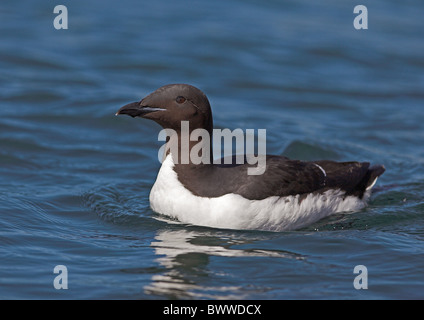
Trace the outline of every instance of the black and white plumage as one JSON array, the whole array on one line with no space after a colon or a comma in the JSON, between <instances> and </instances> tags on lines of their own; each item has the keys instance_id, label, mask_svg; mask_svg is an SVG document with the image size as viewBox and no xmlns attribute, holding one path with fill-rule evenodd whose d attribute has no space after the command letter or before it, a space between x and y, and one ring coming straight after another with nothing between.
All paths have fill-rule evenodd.
<instances>
[{"instance_id":1,"label":"black and white plumage","mask_svg":"<svg viewBox=\"0 0 424 320\"><path fill-rule=\"evenodd\" d=\"M248 175L247 170L250 165L246 162L242 164L226 165L209 164L182 164L178 156L167 153L150 194L150 203L153 210L161 214L167 215L186 223L213 227L237 229L253 229L277 231L298 229L317 221L322 218L337 212L356 211L364 208L377 179L386 169L381 165L370 166L369 162L337 162L324 160L311 162L292 160L282 156L266 155L266 169L262 175ZM190 131L200 128L205 129L212 135L213 123L212 114L209 102L205 94L195 87L184 84L175 84L162 87L138 102L131 103L121 108L117 113L154 120L163 127L173 129L176 133L176 137L171 137L168 143L178 143L181 137L181 121L189 121Z\"/></svg>"}]
</instances>

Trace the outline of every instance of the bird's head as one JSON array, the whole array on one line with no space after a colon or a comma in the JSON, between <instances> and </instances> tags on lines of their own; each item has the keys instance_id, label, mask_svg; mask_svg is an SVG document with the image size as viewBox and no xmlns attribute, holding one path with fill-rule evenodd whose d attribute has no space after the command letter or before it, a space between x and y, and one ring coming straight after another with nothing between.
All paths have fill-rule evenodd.
<instances>
[{"instance_id":1,"label":"bird's head","mask_svg":"<svg viewBox=\"0 0 424 320\"><path fill-rule=\"evenodd\" d=\"M208 100L205 94L200 90L193 86L185 84L170 84L159 88L138 102L129 103L118 110L117 115L126 114L132 117L140 117L153 120L166 129L181 130L181 121L189 121L190 131L200 128L208 130L211 134L213 126L211 108Z\"/></svg>"}]
</instances>

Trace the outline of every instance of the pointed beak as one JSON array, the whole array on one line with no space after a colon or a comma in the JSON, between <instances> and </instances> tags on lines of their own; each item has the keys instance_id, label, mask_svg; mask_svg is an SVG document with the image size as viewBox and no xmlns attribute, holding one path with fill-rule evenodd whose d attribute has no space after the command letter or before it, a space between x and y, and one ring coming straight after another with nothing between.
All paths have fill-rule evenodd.
<instances>
[{"instance_id":1,"label":"pointed beak","mask_svg":"<svg viewBox=\"0 0 424 320\"><path fill-rule=\"evenodd\" d=\"M115 115L117 116L122 114L126 114L132 117L142 117L147 114L153 112L162 111L166 111L166 109L147 106L143 106L142 107L141 102L133 102L121 107Z\"/></svg>"}]
</instances>

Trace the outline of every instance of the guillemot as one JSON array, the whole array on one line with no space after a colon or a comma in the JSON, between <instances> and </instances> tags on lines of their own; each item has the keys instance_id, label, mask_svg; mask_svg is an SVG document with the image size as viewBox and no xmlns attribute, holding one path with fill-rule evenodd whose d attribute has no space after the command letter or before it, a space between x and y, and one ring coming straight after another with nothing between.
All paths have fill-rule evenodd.
<instances>
[{"instance_id":1,"label":"guillemot","mask_svg":"<svg viewBox=\"0 0 424 320\"><path fill-rule=\"evenodd\" d=\"M248 175L247 170L251 165L247 162L228 165L214 164L212 160L206 163L181 162L181 151L178 156L171 152L169 147L149 196L151 208L156 212L176 219L184 223L220 228L280 231L293 230L305 227L329 215L340 212L352 212L364 208L378 177L384 173L385 169L383 165L370 166L369 162L338 162L326 160L314 161L306 161L292 160L282 156L266 155L266 167L262 175ZM153 120L166 129L172 129L175 134L169 138L168 144L181 145L181 123L188 120L190 130L203 129L212 135L213 121L211 108L207 97L199 88L185 84L172 84L163 86L139 101L128 104L119 109L116 115L124 114ZM189 141L190 151L200 141ZM211 139L205 141L211 149Z\"/></svg>"}]
</instances>

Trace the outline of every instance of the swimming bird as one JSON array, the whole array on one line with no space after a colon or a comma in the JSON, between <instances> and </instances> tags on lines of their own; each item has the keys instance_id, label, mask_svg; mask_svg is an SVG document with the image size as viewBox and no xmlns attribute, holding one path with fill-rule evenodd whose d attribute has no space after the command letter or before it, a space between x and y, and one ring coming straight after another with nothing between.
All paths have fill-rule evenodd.
<instances>
[{"instance_id":1,"label":"swimming bird","mask_svg":"<svg viewBox=\"0 0 424 320\"><path fill-rule=\"evenodd\" d=\"M171 217L184 223L219 228L282 231L302 228L334 213L357 211L365 207L378 177L384 173L385 169L383 165L371 165L367 162L338 162L326 160L314 161L292 160L280 155L266 155L266 166L263 174L257 175L248 174L248 168L253 166L246 161L229 165L214 164L210 153L211 160L199 163L189 160L187 164L182 162L182 122L188 121L190 133L197 129L203 129L211 136L213 131L213 121L211 108L207 97L199 88L186 84L172 84L161 87L138 102L129 103L118 110L117 115L123 114L153 120L166 129L171 129L173 133L167 143L167 151L149 197L151 208L157 213ZM198 141L188 141L189 151L199 143L212 149L212 139L202 139Z\"/></svg>"}]
</instances>

